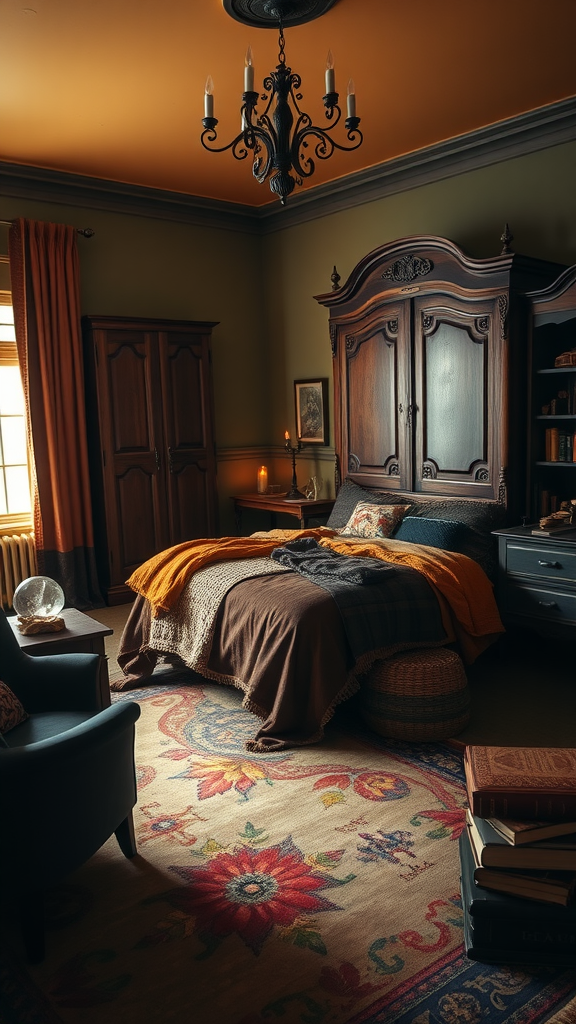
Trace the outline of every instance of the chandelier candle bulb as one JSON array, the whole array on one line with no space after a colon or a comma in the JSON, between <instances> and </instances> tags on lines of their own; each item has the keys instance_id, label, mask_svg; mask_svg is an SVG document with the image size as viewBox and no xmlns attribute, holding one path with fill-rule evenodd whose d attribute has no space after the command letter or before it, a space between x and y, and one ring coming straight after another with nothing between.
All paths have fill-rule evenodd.
<instances>
[{"instance_id":1,"label":"chandelier candle bulb","mask_svg":"<svg viewBox=\"0 0 576 1024\"><path fill-rule=\"evenodd\" d=\"M262 466L258 469L257 482L257 492L261 494L267 493L268 485L268 471L266 466Z\"/></svg>"},{"instance_id":2,"label":"chandelier candle bulb","mask_svg":"<svg viewBox=\"0 0 576 1024\"><path fill-rule=\"evenodd\" d=\"M214 114L213 80L210 74L206 80L204 102L204 116L212 118Z\"/></svg>"},{"instance_id":3,"label":"chandelier candle bulb","mask_svg":"<svg viewBox=\"0 0 576 1024\"><path fill-rule=\"evenodd\" d=\"M244 82L244 92L254 92L254 73L253 60L251 46L249 45L247 50L245 59Z\"/></svg>"},{"instance_id":4,"label":"chandelier candle bulb","mask_svg":"<svg viewBox=\"0 0 576 1024\"><path fill-rule=\"evenodd\" d=\"M329 49L326 62L325 83L325 90L327 95L335 92L335 76L333 56L331 51Z\"/></svg>"},{"instance_id":5,"label":"chandelier candle bulb","mask_svg":"<svg viewBox=\"0 0 576 1024\"><path fill-rule=\"evenodd\" d=\"M347 96L347 116L350 118L356 116L356 105L355 88L354 83L351 78L348 83Z\"/></svg>"}]
</instances>

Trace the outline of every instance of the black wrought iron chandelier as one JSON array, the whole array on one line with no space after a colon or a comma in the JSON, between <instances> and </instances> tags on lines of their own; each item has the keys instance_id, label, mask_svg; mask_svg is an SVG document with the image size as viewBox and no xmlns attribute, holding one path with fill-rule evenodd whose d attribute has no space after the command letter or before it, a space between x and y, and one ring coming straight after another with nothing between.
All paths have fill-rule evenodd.
<instances>
[{"instance_id":1,"label":"black wrought iron chandelier","mask_svg":"<svg viewBox=\"0 0 576 1024\"><path fill-rule=\"evenodd\" d=\"M363 137L359 128L360 118L356 116L356 100L353 82L348 83L347 114L344 122L349 145L336 142L331 134L340 122L342 115L335 86L335 74L330 52L327 61L325 80L326 92L323 98L326 119L333 123L326 129L312 123L311 117L299 108L301 79L286 63L284 31L284 24L296 24L317 17L333 4L336 0L223 0L226 10L238 20L261 27L276 24L279 31L278 66L263 81L263 95L254 89L254 70L250 47L246 56L241 112L241 131L231 142L221 147L216 146L218 119L214 117L214 100L212 80L207 78L201 143L209 152L220 153L230 150L237 160L244 160L252 153L252 174L261 184L268 179L271 191L279 197L283 206L294 188L314 173L316 160L327 160L336 150L353 151L361 145ZM258 115L257 106L259 99L266 105L262 113Z\"/></svg>"}]
</instances>

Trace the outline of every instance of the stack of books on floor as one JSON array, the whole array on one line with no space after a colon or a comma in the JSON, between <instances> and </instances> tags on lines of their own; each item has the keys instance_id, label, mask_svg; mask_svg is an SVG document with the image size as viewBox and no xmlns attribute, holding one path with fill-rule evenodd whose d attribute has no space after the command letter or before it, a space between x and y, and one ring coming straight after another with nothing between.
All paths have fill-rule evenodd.
<instances>
[{"instance_id":1,"label":"stack of books on floor","mask_svg":"<svg viewBox=\"0 0 576 1024\"><path fill-rule=\"evenodd\" d=\"M548 964L573 968L576 963L576 749L467 746L464 761L468 808L465 828L459 840L461 887L464 917L464 940L467 957L487 963L530 965Z\"/></svg>"}]
</instances>

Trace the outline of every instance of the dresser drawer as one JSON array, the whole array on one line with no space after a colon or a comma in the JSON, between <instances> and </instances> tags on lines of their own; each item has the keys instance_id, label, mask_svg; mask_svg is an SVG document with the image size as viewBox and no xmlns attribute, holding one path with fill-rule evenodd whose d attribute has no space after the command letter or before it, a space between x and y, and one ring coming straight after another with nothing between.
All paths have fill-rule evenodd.
<instances>
[{"instance_id":1,"label":"dresser drawer","mask_svg":"<svg viewBox=\"0 0 576 1024\"><path fill-rule=\"evenodd\" d=\"M542 588L515 585L509 580L506 589L506 611L513 614L524 615L565 623L576 623L576 594L554 591Z\"/></svg>"},{"instance_id":2,"label":"dresser drawer","mask_svg":"<svg viewBox=\"0 0 576 1024\"><path fill-rule=\"evenodd\" d=\"M508 573L516 573L550 579L576 581L576 551L568 551L557 548L541 547L509 541L506 546L506 568Z\"/></svg>"}]
</instances>

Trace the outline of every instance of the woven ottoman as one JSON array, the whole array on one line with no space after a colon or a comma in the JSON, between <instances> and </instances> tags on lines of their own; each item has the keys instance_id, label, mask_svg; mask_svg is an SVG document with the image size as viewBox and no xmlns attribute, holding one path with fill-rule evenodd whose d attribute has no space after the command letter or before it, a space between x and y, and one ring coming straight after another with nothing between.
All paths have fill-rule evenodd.
<instances>
[{"instance_id":1,"label":"woven ottoman","mask_svg":"<svg viewBox=\"0 0 576 1024\"><path fill-rule=\"evenodd\" d=\"M411 741L446 739L457 734L466 726L470 717L470 690L462 661L455 652L442 648L428 648L399 653L389 659L376 662L363 682L360 693L361 708L365 722L380 735Z\"/></svg>"}]
</instances>

